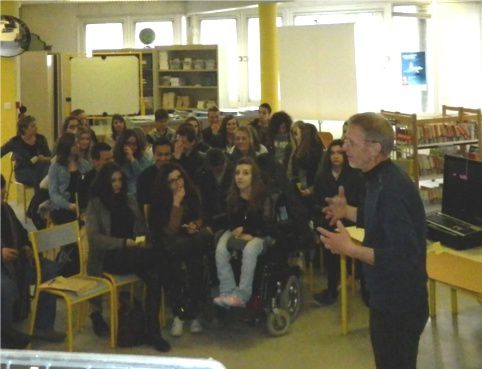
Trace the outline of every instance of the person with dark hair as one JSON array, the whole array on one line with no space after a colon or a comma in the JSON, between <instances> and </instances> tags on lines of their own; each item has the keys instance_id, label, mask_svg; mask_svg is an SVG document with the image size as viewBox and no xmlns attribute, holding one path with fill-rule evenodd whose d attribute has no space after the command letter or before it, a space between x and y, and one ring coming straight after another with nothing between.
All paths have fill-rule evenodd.
<instances>
[{"instance_id":1,"label":"person with dark hair","mask_svg":"<svg viewBox=\"0 0 482 369\"><path fill-rule=\"evenodd\" d=\"M223 219L222 215L226 214L226 199L229 188L233 180L234 172L234 166L221 149L217 148L211 148L207 153L202 167L195 176L194 181L201 193L203 214L203 218L207 227L213 232L223 228L224 222L220 223Z\"/></svg>"},{"instance_id":2,"label":"person with dark hair","mask_svg":"<svg viewBox=\"0 0 482 369\"><path fill-rule=\"evenodd\" d=\"M115 144L120 135L124 132L127 128L126 122L123 116L119 114L113 114L111 121L111 134L106 136L104 142L108 143L110 146L115 147Z\"/></svg>"},{"instance_id":3,"label":"person with dark hair","mask_svg":"<svg viewBox=\"0 0 482 369\"><path fill-rule=\"evenodd\" d=\"M183 123L178 128L176 134L176 141L174 145L173 161L181 165L184 170L185 170L192 180L195 176L196 172L202 167L204 160L204 154L198 151L196 135L193 126L187 123Z\"/></svg>"},{"instance_id":4,"label":"person with dark hair","mask_svg":"<svg viewBox=\"0 0 482 369\"><path fill-rule=\"evenodd\" d=\"M27 232L17 217L14 211L6 201L6 179L1 174L1 311L1 348L21 349L28 345L30 337L13 328L13 323L26 319L30 308L29 288L31 283L34 283L36 275L32 260L32 251ZM54 342L62 341L65 337L64 333L58 332L53 329L56 312L56 298L52 295L42 295L39 301L36 325L36 338ZM53 261L42 259L43 280L48 280L57 276L57 268Z\"/></svg>"},{"instance_id":5,"label":"person with dark hair","mask_svg":"<svg viewBox=\"0 0 482 369\"><path fill-rule=\"evenodd\" d=\"M78 190L79 205L81 212L85 210L87 206L89 195L90 187L94 179L101 168L105 163L113 161L113 156L112 147L108 144L104 142L99 142L92 145L91 152L91 157L93 168L84 175L81 179Z\"/></svg>"},{"instance_id":6,"label":"person with dark hair","mask_svg":"<svg viewBox=\"0 0 482 369\"><path fill-rule=\"evenodd\" d=\"M172 163L166 163L160 168L154 184L153 196L148 218L154 246L166 252L168 264L168 273L170 282L167 286L170 295L174 318L170 333L174 336L182 336L184 320L191 319L190 332L199 333L203 330L199 319L200 305L204 296L203 287L203 258L208 253L212 240L212 236L203 226L200 199L198 194L188 175L179 165ZM184 263L187 270L183 271L182 264ZM187 287L185 282L187 277Z\"/></svg>"},{"instance_id":7,"label":"person with dark hair","mask_svg":"<svg viewBox=\"0 0 482 369\"><path fill-rule=\"evenodd\" d=\"M291 156L291 180L296 183L300 192L303 197L307 198L311 196L313 192L313 186L316 173L320 163L324 148L315 126L311 124L303 124L300 128L300 143L293 152Z\"/></svg>"},{"instance_id":8,"label":"person with dark hair","mask_svg":"<svg viewBox=\"0 0 482 369\"><path fill-rule=\"evenodd\" d=\"M146 343L150 344L159 351L165 352L170 350L170 344L161 336L159 317L163 270L158 266L162 255L152 248L140 247L135 240L137 236L145 235L147 230L135 198L127 195L127 180L120 166L113 162L103 165L92 185L90 199L87 212L87 235L90 247L88 262L88 274L94 276L101 276L103 271L116 274L124 274L135 273L145 282L147 289L145 304L147 320L147 332ZM107 333L108 327L102 316L102 307L100 299L95 299L93 303L95 310L91 315L95 335L103 336Z\"/></svg>"},{"instance_id":9,"label":"person with dark hair","mask_svg":"<svg viewBox=\"0 0 482 369\"><path fill-rule=\"evenodd\" d=\"M347 129L343 142L343 149L346 153L351 166L360 169L363 173L365 181L365 198L359 208L348 205L344 189L340 187L337 195L327 200L328 205L324 210L326 216L330 221L330 225L336 225L337 233L320 227L320 240L331 252L355 258L362 262L364 275L369 295L369 316L371 341L377 369L393 368L416 369L419 341L428 318L428 301L426 259L426 227L424 207L418 189L406 173L390 160L390 154L394 145L394 132L391 123L380 114L372 113L360 113L350 117L347 124ZM364 228L365 236L361 246L355 245L340 219L347 219Z\"/></svg>"},{"instance_id":10,"label":"person with dark hair","mask_svg":"<svg viewBox=\"0 0 482 369\"><path fill-rule=\"evenodd\" d=\"M91 129L86 112L82 109L74 109L70 114L71 116L76 118L78 119L80 123L79 127L83 127L89 130L92 140L94 143L98 141L95 132Z\"/></svg>"},{"instance_id":11,"label":"person with dark hair","mask_svg":"<svg viewBox=\"0 0 482 369\"><path fill-rule=\"evenodd\" d=\"M14 167L15 177L18 182L33 187L37 190L41 181L47 173L50 163L50 159L51 153L46 138L42 135L37 133L36 119L31 116L26 116L18 121L17 126L17 135L12 138L3 145L0 149L1 157L11 152L13 153Z\"/></svg>"},{"instance_id":12,"label":"person with dark hair","mask_svg":"<svg viewBox=\"0 0 482 369\"><path fill-rule=\"evenodd\" d=\"M274 219L272 202L268 196L258 167L252 158L242 158L236 164L234 178L227 197L227 210L229 227L222 235L217 243L215 256L218 276L220 283L220 295L213 300L215 304L222 307L244 307L251 297L253 280L258 257L263 250L264 239L272 234L272 226ZM230 263L231 253L227 246L232 242L243 242L241 273L237 286L232 268Z\"/></svg>"},{"instance_id":13,"label":"person with dark hair","mask_svg":"<svg viewBox=\"0 0 482 369\"><path fill-rule=\"evenodd\" d=\"M18 108L19 112L18 117L17 116L17 121L22 119L23 118L27 116L27 107L23 105L22 105Z\"/></svg>"},{"instance_id":14,"label":"person with dark hair","mask_svg":"<svg viewBox=\"0 0 482 369\"><path fill-rule=\"evenodd\" d=\"M155 126L147 135L147 139L150 144L157 140L162 139L166 139L173 144L176 136L174 130L168 126L169 118L169 113L164 109L159 109L155 111L155 123L154 121Z\"/></svg>"},{"instance_id":15,"label":"person with dark hair","mask_svg":"<svg viewBox=\"0 0 482 369\"><path fill-rule=\"evenodd\" d=\"M198 144L197 142L198 151L203 152L201 153L206 153L210 148L209 144L208 144L203 141L202 130L202 124L200 120L199 120L194 116L189 116L184 122L184 123L188 123L192 125L195 131L197 139Z\"/></svg>"},{"instance_id":16,"label":"person with dark hair","mask_svg":"<svg viewBox=\"0 0 482 369\"><path fill-rule=\"evenodd\" d=\"M224 117L221 124L221 128L220 132L223 139L225 152L230 152L235 144L235 132L238 127L239 129L239 123L234 116L230 114Z\"/></svg>"},{"instance_id":17,"label":"person with dark hair","mask_svg":"<svg viewBox=\"0 0 482 369\"><path fill-rule=\"evenodd\" d=\"M258 118L254 119L250 124L256 131L260 140L261 144L266 146L268 143L268 128L272 110L271 106L267 103L261 103L258 109Z\"/></svg>"},{"instance_id":18,"label":"person with dark hair","mask_svg":"<svg viewBox=\"0 0 482 369\"><path fill-rule=\"evenodd\" d=\"M276 161L283 163L286 153L286 148L290 142L290 138L289 135L291 127L293 123L292 118L285 111L280 111L273 114L270 120L268 128L268 138L265 144L266 147L271 154L275 156Z\"/></svg>"},{"instance_id":19,"label":"person with dark hair","mask_svg":"<svg viewBox=\"0 0 482 369\"><path fill-rule=\"evenodd\" d=\"M208 109L208 122L209 126L203 129L202 132L203 141L212 147L224 148L223 138L220 131L221 127L220 122L220 110L215 106L213 106Z\"/></svg>"},{"instance_id":20,"label":"person with dark hair","mask_svg":"<svg viewBox=\"0 0 482 369\"><path fill-rule=\"evenodd\" d=\"M91 164L84 159L79 157L76 139L74 134L70 133L66 133L59 138L57 145L57 150L56 161L50 166L48 174L49 206L51 218L54 224L63 224L77 219L78 208L76 202L75 195L78 191L79 183L81 176L85 175L91 168Z\"/></svg>"},{"instance_id":21,"label":"person with dark hair","mask_svg":"<svg viewBox=\"0 0 482 369\"><path fill-rule=\"evenodd\" d=\"M152 148L154 155L154 164L146 168L139 176L137 182L137 200L140 206L151 203L152 188L159 169L163 164L171 161L172 153L173 150L171 142L166 139L160 139L155 141L154 142Z\"/></svg>"},{"instance_id":22,"label":"person with dark hair","mask_svg":"<svg viewBox=\"0 0 482 369\"><path fill-rule=\"evenodd\" d=\"M62 125L62 134L69 132L70 133L77 134L77 131L82 124L79 118L73 116L69 116L67 117L66 117Z\"/></svg>"},{"instance_id":23,"label":"person with dark hair","mask_svg":"<svg viewBox=\"0 0 482 369\"><path fill-rule=\"evenodd\" d=\"M256 158L257 156L268 152L265 146L259 143L256 137L256 131L252 127L248 126L242 126L237 128L235 132L234 141L235 144L232 148L230 152L228 152L230 158L233 163L236 163L240 158L245 157L249 157Z\"/></svg>"},{"instance_id":24,"label":"person with dark hair","mask_svg":"<svg viewBox=\"0 0 482 369\"><path fill-rule=\"evenodd\" d=\"M138 177L142 171L152 164L152 161L145 151L145 145L135 130L127 129L121 135L118 139L114 149L114 159L116 163L120 165L124 172L128 183L128 194L135 194L137 190L137 181Z\"/></svg>"},{"instance_id":25,"label":"person with dark hair","mask_svg":"<svg viewBox=\"0 0 482 369\"><path fill-rule=\"evenodd\" d=\"M326 198L332 197L336 195L340 186L344 188L348 204L355 207L360 205L363 195L363 178L360 170L350 167L346 154L343 150L343 141L338 139L332 141L324 155L314 183L313 197L314 209L315 209L314 216L315 223L319 226L334 231L335 227L330 226L321 209L327 206ZM331 305L337 301L338 291L338 287L340 280L340 260L339 255L331 253L327 248L323 248L323 260L327 273L328 287L320 293L314 295L314 300L321 305ZM354 223L347 220L343 223L348 226Z\"/></svg>"}]
</instances>

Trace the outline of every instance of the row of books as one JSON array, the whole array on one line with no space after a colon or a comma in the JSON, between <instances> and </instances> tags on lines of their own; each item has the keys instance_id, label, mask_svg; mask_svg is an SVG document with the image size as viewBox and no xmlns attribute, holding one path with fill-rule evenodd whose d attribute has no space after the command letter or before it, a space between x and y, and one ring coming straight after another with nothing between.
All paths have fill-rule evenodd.
<instances>
[{"instance_id":1,"label":"row of books","mask_svg":"<svg viewBox=\"0 0 482 369\"><path fill-rule=\"evenodd\" d=\"M423 186L423 184L420 188L420 194L422 201L425 206L430 205L438 204L441 203L442 199L442 185L438 185L437 187L433 187Z\"/></svg>"},{"instance_id":2,"label":"row of books","mask_svg":"<svg viewBox=\"0 0 482 369\"><path fill-rule=\"evenodd\" d=\"M462 123L433 123L417 126L417 135L419 144L425 144L449 142L456 141L473 140L477 140L477 127L475 122L466 122Z\"/></svg>"},{"instance_id":3,"label":"row of books","mask_svg":"<svg viewBox=\"0 0 482 369\"><path fill-rule=\"evenodd\" d=\"M419 154L417 158L418 158L418 162L419 174L421 176L428 175L441 174L443 173L444 161L443 155L440 155L437 153L433 154Z\"/></svg>"}]
</instances>

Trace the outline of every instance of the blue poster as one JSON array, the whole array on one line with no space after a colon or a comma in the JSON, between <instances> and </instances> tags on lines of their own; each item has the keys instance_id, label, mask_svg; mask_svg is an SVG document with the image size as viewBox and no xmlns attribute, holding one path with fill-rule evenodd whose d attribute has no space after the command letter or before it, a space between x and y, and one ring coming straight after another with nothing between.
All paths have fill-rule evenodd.
<instances>
[{"instance_id":1,"label":"blue poster","mask_svg":"<svg viewBox=\"0 0 482 369\"><path fill-rule=\"evenodd\" d=\"M402 72L402 85L426 85L426 67L425 52L401 52Z\"/></svg>"}]
</instances>

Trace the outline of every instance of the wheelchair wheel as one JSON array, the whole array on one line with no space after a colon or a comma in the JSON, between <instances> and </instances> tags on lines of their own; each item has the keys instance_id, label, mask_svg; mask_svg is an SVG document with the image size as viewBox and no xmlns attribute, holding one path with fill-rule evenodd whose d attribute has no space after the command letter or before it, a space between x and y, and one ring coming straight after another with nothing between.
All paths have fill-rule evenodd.
<instances>
[{"instance_id":1,"label":"wheelchair wheel","mask_svg":"<svg viewBox=\"0 0 482 369\"><path fill-rule=\"evenodd\" d=\"M272 336L279 336L284 335L287 331L290 325L290 315L286 310L278 308L268 314L267 319L267 328L269 332Z\"/></svg>"},{"instance_id":2,"label":"wheelchair wheel","mask_svg":"<svg viewBox=\"0 0 482 369\"><path fill-rule=\"evenodd\" d=\"M301 286L299 278L293 275L288 278L288 279L280 297L280 307L286 310L289 314L291 323L295 321L297 318L301 309Z\"/></svg>"}]
</instances>

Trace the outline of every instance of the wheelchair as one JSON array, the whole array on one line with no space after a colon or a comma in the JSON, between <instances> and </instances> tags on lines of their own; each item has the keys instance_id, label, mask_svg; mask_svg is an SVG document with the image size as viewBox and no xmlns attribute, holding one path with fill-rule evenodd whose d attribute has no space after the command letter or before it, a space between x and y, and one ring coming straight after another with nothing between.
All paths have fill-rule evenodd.
<instances>
[{"instance_id":1,"label":"wheelchair","mask_svg":"<svg viewBox=\"0 0 482 369\"><path fill-rule=\"evenodd\" d=\"M263 251L258 257L253 282L252 295L245 308L253 316L255 324L264 320L268 331L272 336L280 336L286 334L291 324L298 318L302 304L302 298L301 283L302 271L299 265L292 265L288 259L301 255L300 229L289 215L288 207L282 194L275 194L271 196L274 201L274 214L276 222L277 234L275 238L267 237L264 242ZM228 244L228 250L232 253L231 262L236 281L238 284L241 269L242 251L231 249ZM217 232L216 244L223 232ZM218 307L218 313L222 315L224 309Z\"/></svg>"}]
</instances>

